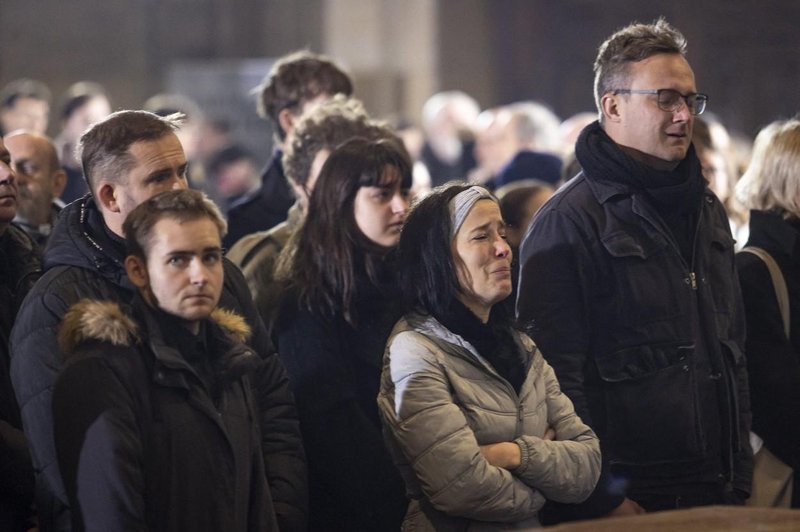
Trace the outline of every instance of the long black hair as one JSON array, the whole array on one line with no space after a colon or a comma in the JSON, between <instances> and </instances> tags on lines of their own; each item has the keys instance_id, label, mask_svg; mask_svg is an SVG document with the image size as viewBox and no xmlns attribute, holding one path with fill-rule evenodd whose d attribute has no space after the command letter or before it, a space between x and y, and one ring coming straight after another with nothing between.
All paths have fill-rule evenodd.
<instances>
[{"instance_id":1,"label":"long black hair","mask_svg":"<svg viewBox=\"0 0 800 532\"><path fill-rule=\"evenodd\" d=\"M309 201L308 213L301 227L294 233L280 257L276 269L276 277L285 283L285 289L294 291L300 303L310 309L332 314L341 312L349 323L353 324L352 303L355 293L357 260L363 258L367 275L372 284L378 284L377 264L389 250L369 240L358 227L354 213L354 203L357 192L362 187L391 187L399 179L402 190L410 188L412 181L412 165L409 157L399 138L373 141L357 138L349 141L334 149L323 166Z\"/></svg>"},{"instance_id":2,"label":"long black hair","mask_svg":"<svg viewBox=\"0 0 800 532\"><path fill-rule=\"evenodd\" d=\"M470 187L470 184L444 184L434 190L411 209L404 224L398 248L397 264L399 272L399 282L407 310L416 310L427 314L442 315L446 313L460 290L455 262L452 251L452 222L449 204L456 195Z\"/></svg>"}]
</instances>

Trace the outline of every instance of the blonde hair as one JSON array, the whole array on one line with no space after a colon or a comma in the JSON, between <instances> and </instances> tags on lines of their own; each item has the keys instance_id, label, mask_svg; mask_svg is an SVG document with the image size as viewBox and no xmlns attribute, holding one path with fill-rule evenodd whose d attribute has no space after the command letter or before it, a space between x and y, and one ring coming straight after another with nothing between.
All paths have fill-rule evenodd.
<instances>
[{"instance_id":1,"label":"blonde hair","mask_svg":"<svg viewBox=\"0 0 800 532\"><path fill-rule=\"evenodd\" d=\"M750 164L736 187L736 198L749 209L779 212L784 215L800 217L800 119L773 122L761 130L755 140Z\"/></svg>"}]
</instances>

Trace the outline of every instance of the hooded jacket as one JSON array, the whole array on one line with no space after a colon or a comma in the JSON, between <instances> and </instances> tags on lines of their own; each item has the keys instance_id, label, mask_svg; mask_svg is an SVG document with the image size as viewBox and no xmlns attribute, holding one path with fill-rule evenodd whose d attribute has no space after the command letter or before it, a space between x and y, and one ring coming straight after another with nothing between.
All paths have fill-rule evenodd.
<instances>
[{"instance_id":1,"label":"hooded jacket","mask_svg":"<svg viewBox=\"0 0 800 532\"><path fill-rule=\"evenodd\" d=\"M521 525L536 526L538 511L547 499L573 503L583 501L594 489L600 470L599 442L593 431L578 418L570 401L561 391L553 371L527 336L512 331L517 348L522 356L526 377L518 393L464 338L451 332L430 315L410 314L397 323L387 343L378 401L388 445L401 472L412 500L404 524L404 530L498 530ZM481 454L478 445L515 441L521 449L521 463L513 472L491 465ZM548 426L555 430L556 441L542 439Z\"/></svg>"},{"instance_id":2,"label":"hooded jacket","mask_svg":"<svg viewBox=\"0 0 800 532\"><path fill-rule=\"evenodd\" d=\"M248 375L260 361L254 351L242 343L251 333L243 318L218 308L204 324L203 332L213 385L202 379L185 354L165 341L158 313L136 297L132 312L110 302L82 300L69 309L59 330L59 342L67 360L56 381L53 394L55 443L60 467L71 508L74 530L177 531L257 531L278 530L266 481L260 447L258 412Z\"/></svg>"},{"instance_id":3,"label":"hooded jacket","mask_svg":"<svg viewBox=\"0 0 800 532\"><path fill-rule=\"evenodd\" d=\"M53 436L52 407L52 387L64 358L56 342L56 329L68 308L83 298L125 303L132 299L135 289L124 272L124 244L106 228L101 215L91 196L86 196L64 208L44 254L45 273L33 288L20 309L12 334L11 375L37 475L36 498L41 530L70 530L70 520L66 496L56 460ZM248 343L262 360L252 381L259 405L264 463L281 529L298 530L304 529L307 500L305 461L295 407L284 368L276 354L253 305L240 271L225 259L224 264L224 283L220 307L232 310L243 316L254 331Z\"/></svg>"}]
</instances>

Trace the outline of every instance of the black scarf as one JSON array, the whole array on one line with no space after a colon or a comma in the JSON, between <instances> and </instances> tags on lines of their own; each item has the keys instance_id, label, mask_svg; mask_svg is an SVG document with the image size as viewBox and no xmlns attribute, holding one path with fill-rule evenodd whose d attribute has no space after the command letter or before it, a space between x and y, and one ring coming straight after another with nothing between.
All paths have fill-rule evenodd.
<instances>
[{"instance_id":1,"label":"black scarf","mask_svg":"<svg viewBox=\"0 0 800 532\"><path fill-rule=\"evenodd\" d=\"M453 300L447 311L442 315L434 314L435 318L450 331L468 341L478 352L503 378L509 382L518 394L525 379L525 369L519 348L513 337L502 307L495 305L486 324L482 323L474 313L458 300Z\"/></svg>"},{"instance_id":2,"label":"black scarf","mask_svg":"<svg viewBox=\"0 0 800 532\"><path fill-rule=\"evenodd\" d=\"M583 129L576 144L576 156L587 176L591 179L628 185L634 193L639 192L643 193L668 227L687 261L691 261L694 232L698 219L699 211L706 184L701 172L701 166L693 145L689 147L686 157L671 171L657 170L646 165L629 156L607 135L597 121Z\"/></svg>"}]
</instances>

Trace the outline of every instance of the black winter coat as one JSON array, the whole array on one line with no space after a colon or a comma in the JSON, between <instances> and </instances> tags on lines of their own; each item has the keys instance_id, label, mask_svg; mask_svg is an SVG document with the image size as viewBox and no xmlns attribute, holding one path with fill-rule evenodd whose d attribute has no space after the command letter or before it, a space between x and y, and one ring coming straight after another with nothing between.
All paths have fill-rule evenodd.
<instances>
[{"instance_id":1,"label":"black winter coat","mask_svg":"<svg viewBox=\"0 0 800 532\"><path fill-rule=\"evenodd\" d=\"M225 247L230 248L244 236L260 231L268 230L287 219L289 210L294 203L295 199L290 189L284 173L281 160L283 152L277 151L262 175L262 182L261 186L231 207L228 213L228 232L223 241Z\"/></svg>"},{"instance_id":2,"label":"black winter coat","mask_svg":"<svg viewBox=\"0 0 800 532\"><path fill-rule=\"evenodd\" d=\"M309 467L310 505L310 530L323 532L336 531L395 531L399 529L408 505L404 484L384 443L377 401L385 345L392 328L401 315L397 300L385 296L362 276L356 282L361 290L354 303L357 326L350 325L341 314L329 315L306 308L290 295L285 296L275 328L279 352L287 368L297 403Z\"/></svg>"},{"instance_id":3,"label":"black winter coat","mask_svg":"<svg viewBox=\"0 0 800 532\"><path fill-rule=\"evenodd\" d=\"M56 342L56 329L67 309L84 298L124 303L129 302L136 291L123 270L124 250L121 241L110 235L96 206L89 195L67 206L63 211L44 255L45 273L24 301L12 333L11 375L37 473L36 498L41 530L70 530L70 521L66 495L57 465L53 437L52 408L52 388L63 359ZM301 530L305 527L307 496L305 461L294 402L283 365L275 352L250 297L246 284L239 270L226 260L224 264L224 284L220 307L232 310L244 317L254 332L249 344L263 360L253 381L261 413L262 447L266 472L281 530Z\"/></svg>"},{"instance_id":4,"label":"black winter coat","mask_svg":"<svg viewBox=\"0 0 800 532\"><path fill-rule=\"evenodd\" d=\"M20 228L11 224L0 238L0 530L12 532L28 529L31 523L26 520L31 516L34 488L34 474L27 443L22 430L22 424L9 373L10 361L9 338L17 311L23 299L41 273L40 253L34 241Z\"/></svg>"},{"instance_id":5,"label":"black winter coat","mask_svg":"<svg viewBox=\"0 0 800 532\"><path fill-rule=\"evenodd\" d=\"M769 252L780 268L785 280L790 299L790 339L786 338L782 319L768 269L761 259L749 253L739 253L736 260L745 308L747 327L746 349L753 415L753 431L761 437L771 452L795 469L795 480L793 494L793 507L800 507L800 222L786 222L780 215L761 211L751 211L750 224L750 235L747 245L759 247Z\"/></svg>"},{"instance_id":6,"label":"black winter coat","mask_svg":"<svg viewBox=\"0 0 800 532\"><path fill-rule=\"evenodd\" d=\"M257 407L247 375L260 362L256 354L242 343L250 333L242 317L216 310L204 324L203 334L207 372L201 377L182 352L164 339L164 318L136 297L133 312L114 303L83 300L68 310L58 336L67 360L55 383L53 397L54 432L58 461L71 507L74 530L253 532L278 530L261 457Z\"/></svg>"},{"instance_id":7,"label":"black winter coat","mask_svg":"<svg viewBox=\"0 0 800 532\"><path fill-rule=\"evenodd\" d=\"M692 264L683 258L671 233L643 193L624 183L595 178L584 166L584 171L568 183L536 215L521 247L521 268L517 314L556 372L564 392L573 400L577 414L600 436L604 466L618 481L600 482L585 517L608 514L628 493L682 493L700 488L732 495L735 487L740 498L749 494L753 458L749 443L750 413L744 345L744 317L734 264L733 242L725 212L717 198L706 187L701 203Z\"/></svg>"}]
</instances>

